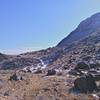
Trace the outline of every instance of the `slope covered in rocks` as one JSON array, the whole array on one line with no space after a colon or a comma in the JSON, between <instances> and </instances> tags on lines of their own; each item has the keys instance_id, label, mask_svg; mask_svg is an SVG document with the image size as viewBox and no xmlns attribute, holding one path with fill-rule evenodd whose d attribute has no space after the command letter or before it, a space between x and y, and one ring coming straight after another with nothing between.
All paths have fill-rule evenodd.
<instances>
[{"instance_id":1,"label":"slope covered in rocks","mask_svg":"<svg viewBox=\"0 0 100 100\"><path fill-rule=\"evenodd\" d=\"M67 67L68 68L72 68L76 66L78 62L83 62L83 61L89 64L90 63L95 63L93 64L100 63L100 29L98 29L98 30L92 33L90 33L92 34L83 39L79 41L75 42L68 46L62 48L63 50L62 56L56 60L53 64L53 66L55 66L57 68L63 68Z\"/></svg>"},{"instance_id":2,"label":"slope covered in rocks","mask_svg":"<svg viewBox=\"0 0 100 100\"><path fill-rule=\"evenodd\" d=\"M76 66L78 62L84 61L89 64L89 63L93 62L94 63L100 63L99 61L100 59L100 49L99 51L100 45L100 13L98 13L88 18L82 22L80 24L77 29L70 34L64 41L62 40L58 46L51 48L45 49L47 50L42 50L34 52L30 52L18 55L11 56L7 56L3 54L0 55L0 68L3 69L12 69L30 67L36 67L41 65L41 60L46 66L47 64L47 68L54 68L58 69L59 68L61 69L66 68L64 69L68 68L68 69L72 68ZM67 40L71 40L71 42L67 42ZM74 40L73 37L78 39L76 39ZM74 41L76 42L73 42Z\"/></svg>"},{"instance_id":3,"label":"slope covered in rocks","mask_svg":"<svg viewBox=\"0 0 100 100\"><path fill-rule=\"evenodd\" d=\"M99 28L100 28L100 13L96 13L98 14L95 14L81 22L77 28L73 31L65 38L56 46L61 47L62 47L72 43L76 41L80 41L79 40L84 38L94 32Z\"/></svg>"}]
</instances>

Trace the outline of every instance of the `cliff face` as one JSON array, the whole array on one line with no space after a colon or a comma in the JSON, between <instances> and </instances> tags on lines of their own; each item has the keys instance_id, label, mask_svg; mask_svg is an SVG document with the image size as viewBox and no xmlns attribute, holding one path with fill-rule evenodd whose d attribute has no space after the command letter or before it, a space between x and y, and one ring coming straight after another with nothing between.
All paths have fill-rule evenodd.
<instances>
[{"instance_id":1,"label":"cliff face","mask_svg":"<svg viewBox=\"0 0 100 100\"><path fill-rule=\"evenodd\" d=\"M61 47L62 47L70 44L76 41L80 41L78 40L83 39L87 36L94 32L99 28L100 28L100 13L98 13L94 15L81 22L77 28L73 31L65 38L56 46Z\"/></svg>"}]
</instances>

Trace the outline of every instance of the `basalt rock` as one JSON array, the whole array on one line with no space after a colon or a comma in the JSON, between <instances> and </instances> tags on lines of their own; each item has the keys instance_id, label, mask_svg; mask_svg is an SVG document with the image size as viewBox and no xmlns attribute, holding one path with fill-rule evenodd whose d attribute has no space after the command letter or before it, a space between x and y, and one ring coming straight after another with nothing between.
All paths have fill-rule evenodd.
<instances>
[{"instance_id":1,"label":"basalt rock","mask_svg":"<svg viewBox=\"0 0 100 100\"><path fill-rule=\"evenodd\" d=\"M88 64L87 64L84 62L79 62L75 68L75 70L88 70L89 68Z\"/></svg>"},{"instance_id":2,"label":"basalt rock","mask_svg":"<svg viewBox=\"0 0 100 100\"><path fill-rule=\"evenodd\" d=\"M19 76L15 74L17 73L14 73L11 77L10 75L10 79L8 80L13 81L23 80L23 77L19 75Z\"/></svg>"},{"instance_id":3,"label":"basalt rock","mask_svg":"<svg viewBox=\"0 0 100 100\"><path fill-rule=\"evenodd\" d=\"M92 92L97 89L96 83L93 76L90 74L89 75L83 76L79 78L76 79L74 83L74 85L75 89L80 91L81 93L85 93Z\"/></svg>"},{"instance_id":4,"label":"basalt rock","mask_svg":"<svg viewBox=\"0 0 100 100\"><path fill-rule=\"evenodd\" d=\"M12 80L17 81L18 79L16 74L15 72L12 76L11 75L9 80L12 81Z\"/></svg>"},{"instance_id":5,"label":"basalt rock","mask_svg":"<svg viewBox=\"0 0 100 100\"><path fill-rule=\"evenodd\" d=\"M53 68L52 70L48 70L47 76L54 75L56 74L56 72Z\"/></svg>"}]
</instances>

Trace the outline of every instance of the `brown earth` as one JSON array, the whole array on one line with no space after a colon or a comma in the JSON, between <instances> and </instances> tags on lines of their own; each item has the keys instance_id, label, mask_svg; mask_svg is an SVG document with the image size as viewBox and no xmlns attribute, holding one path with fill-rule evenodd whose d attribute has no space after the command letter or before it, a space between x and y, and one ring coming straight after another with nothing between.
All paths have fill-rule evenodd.
<instances>
[{"instance_id":1,"label":"brown earth","mask_svg":"<svg viewBox=\"0 0 100 100\"><path fill-rule=\"evenodd\" d=\"M70 77L62 75L63 76L56 76L58 75L50 76L46 76L43 74L33 74L29 73L17 72L17 74L22 76L23 78L23 80L13 81L9 81L9 77L15 72L13 71L1 71L0 74L0 100L94 100L94 97L91 95L79 94L71 93L70 90L71 89L73 85L73 80L76 78L71 76Z\"/></svg>"}]
</instances>

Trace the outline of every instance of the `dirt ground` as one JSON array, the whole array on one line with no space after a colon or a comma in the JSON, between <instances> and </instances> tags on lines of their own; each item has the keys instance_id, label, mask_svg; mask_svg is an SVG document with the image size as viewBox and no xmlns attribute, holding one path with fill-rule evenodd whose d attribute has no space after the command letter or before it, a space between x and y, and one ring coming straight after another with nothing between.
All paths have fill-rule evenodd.
<instances>
[{"instance_id":1,"label":"dirt ground","mask_svg":"<svg viewBox=\"0 0 100 100\"><path fill-rule=\"evenodd\" d=\"M99 99L95 97L90 94L91 95L72 93L71 94L70 90L73 86L73 83L74 77L64 76L63 75L59 76L56 75L52 76L46 76L43 74L38 74L24 73L22 72L18 74L22 75L23 79L23 80L14 81L10 81L9 78L14 72L12 71L1 71L0 74L0 100L99 100Z\"/></svg>"}]
</instances>

